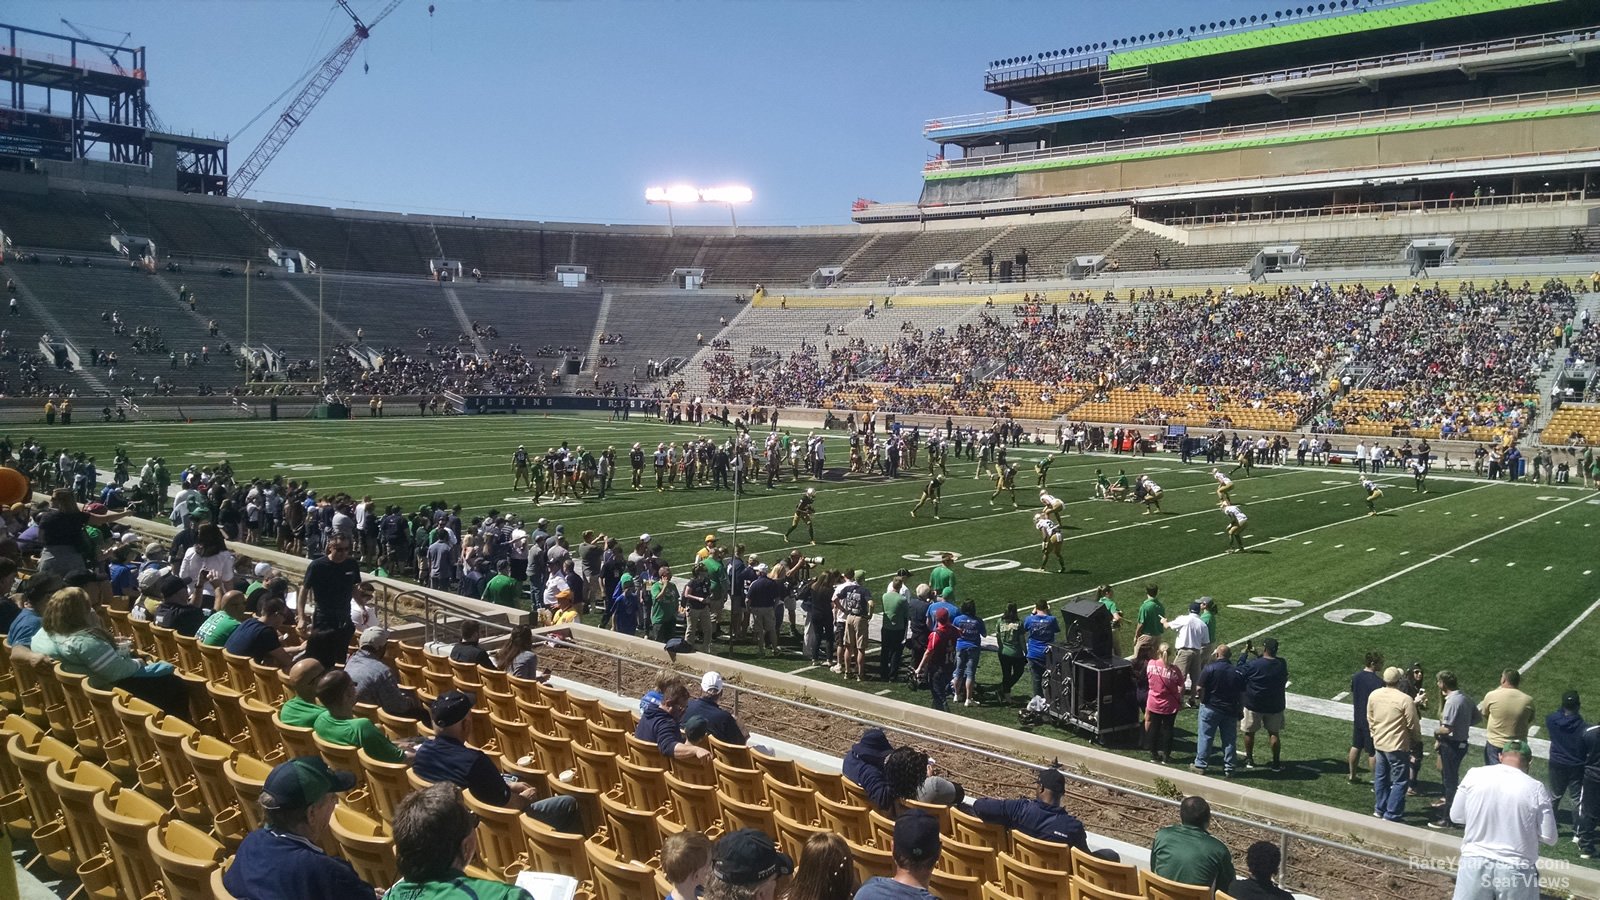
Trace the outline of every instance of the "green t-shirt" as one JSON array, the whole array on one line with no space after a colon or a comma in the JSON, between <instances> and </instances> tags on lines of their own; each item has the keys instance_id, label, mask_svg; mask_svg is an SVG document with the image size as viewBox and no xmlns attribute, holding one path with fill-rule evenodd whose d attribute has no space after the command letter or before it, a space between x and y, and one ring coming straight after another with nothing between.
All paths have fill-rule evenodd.
<instances>
[{"instance_id":1,"label":"green t-shirt","mask_svg":"<svg viewBox=\"0 0 1600 900\"><path fill-rule=\"evenodd\" d=\"M336 719L329 711L325 710L312 727L316 734L331 743L360 748L375 759L384 762L401 762L404 758L403 752L367 718L361 717L346 719Z\"/></svg>"},{"instance_id":2,"label":"green t-shirt","mask_svg":"<svg viewBox=\"0 0 1600 900\"><path fill-rule=\"evenodd\" d=\"M310 728L315 726L317 720L321 718L326 709L320 705L307 701L295 695L281 706L278 712L278 716L284 723L294 727L301 727Z\"/></svg>"},{"instance_id":3,"label":"green t-shirt","mask_svg":"<svg viewBox=\"0 0 1600 900\"><path fill-rule=\"evenodd\" d=\"M997 634L998 651L1002 657L1013 658L1019 658L1025 655L1026 634L1020 622L1004 622L999 627Z\"/></svg>"},{"instance_id":4,"label":"green t-shirt","mask_svg":"<svg viewBox=\"0 0 1600 900\"><path fill-rule=\"evenodd\" d=\"M1120 612L1115 602L1111 597L1101 596L1098 599L1101 604L1112 614L1113 621Z\"/></svg>"},{"instance_id":5,"label":"green t-shirt","mask_svg":"<svg viewBox=\"0 0 1600 900\"><path fill-rule=\"evenodd\" d=\"M725 567L723 563L708 556L702 563L711 591L716 592L724 589Z\"/></svg>"},{"instance_id":6,"label":"green t-shirt","mask_svg":"<svg viewBox=\"0 0 1600 900\"><path fill-rule=\"evenodd\" d=\"M518 582L509 575L497 574L488 581L483 590L481 599L501 606L516 607L520 591Z\"/></svg>"},{"instance_id":7,"label":"green t-shirt","mask_svg":"<svg viewBox=\"0 0 1600 900\"><path fill-rule=\"evenodd\" d=\"M1219 840L1200 828L1179 824L1159 829L1153 841L1150 859L1152 872L1165 878L1184 883L1212 887L1232 886L1236 874L1228 848Z\"/></svg>"},{"instance_id":8,"label":"green t-shirt","mask_svg":"<svg viewBox=\"0 0 1600 900\"><path fill-rule=\"evenodd\" d=\"M401 879L384 893L383 900L529 900L529 894L523 889L514 885L466 877L458 872L454 872L439 881L417 882Z\"/></svg>"},{"instance_id":9,"label":"green t-shirt","mask_svg":"<svg viewBox=\"0 0 1600 900\"><path fill-rule=\"evenodd\" d=\"M942 595L946 588L954 588L954 571L943 563L933 569L930 575L930 586L936 595Z\"/></svg>"},{"instance_id":10,"label":"green t-shirt","mask_svg":"<svg viewBox=\"0 0 1600 900\"><path fill-rule=\"evenodd\" d=\"M240 620L234 618L225 611L218 610L204 621L196 633L196 638L202 645L211 646L223 646L231 634L240 624Z\"/></svg>"},{"instance_id":11,"label":"green t-shirt","mask_svg":"<svg viewBox=\"0 0 1600 900\"><path fill-rule=\"evenodd\" d=\"M650 593L652 600L650 615L650 620L653 625L664 623L670 619L675 619L679 605L679 592L676 586L667 581L658 581L650 586Z\"/></svg>"},{"instance_id":12,"label":"green t-shirt","mask_svg":"<svg viewBox=\"0 0 1600 900\"><path fill-rule=\"evenodd\" d=\"M1199 614L1201 621L1207 626L1208 632L1211 636L1212 642L1215 643L1217 639L1215 628L1215 614L1212 610L1208 609Z\"/></svg>"},{"instance_id":13,"label":"green t-shirt","mask_svg":"<svg viewBox=\"0 0 1600 900\"><path fill-rule=\"evenodd\" d=\"M1142 603L1139 610L1139 635L1160 636L1164 630L1162 620L1165 614L1164 606L1157 600L1149 598Z\"/></svg>"},{"instance_id":14,"label":"green t-shirt","mask_svg":"<svg viewBox=\"0 0 1600 900\"><path fill-rule=\"evenodd\" d=\"M908 619L906 598L901 592L891 589L884 593L882 599L882 627L886 630L903 630L907 628Z\"/></svg>"}]
</instances>

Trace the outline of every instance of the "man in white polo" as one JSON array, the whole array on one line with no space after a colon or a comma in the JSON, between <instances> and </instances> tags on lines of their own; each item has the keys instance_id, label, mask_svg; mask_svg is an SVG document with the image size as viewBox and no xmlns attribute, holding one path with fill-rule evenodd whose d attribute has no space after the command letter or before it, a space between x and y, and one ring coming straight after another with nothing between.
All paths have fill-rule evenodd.
<instances>
[{"instance_id":1,"label":"man in white polo","mask_svg":"<svg viewBox=\"0 0 1600 900\"><path fill-rule=\"evenodd\" d=\"M1544 784L1524 771L1532 754L1523 740L1509 740L1500 748L1499 763L1471 769L1460 783L1450 809L1450 819L1464 823L1454 900L1539 900L1540 891L1537 868L1540 844L1555 845L1558 835L1552 800Z\"/></svg>"},{"instance_id":2,"label":"man in white polo","mask_svg":"<svg viewBox=\"0 0 1600 900\"><path fill-rule=\"evenodd\" d=\"M1188 613L1171 620L1165 624L1176 632L1175 644L1177 648L1176 665L1189 681L1184 692L1190 706L1194 706L1200 673L1208 661L1204 651L1210 640L1209 628L1200 615L1202 606L1198 600L1190 604Z\"/></svg>"}]
</instances>

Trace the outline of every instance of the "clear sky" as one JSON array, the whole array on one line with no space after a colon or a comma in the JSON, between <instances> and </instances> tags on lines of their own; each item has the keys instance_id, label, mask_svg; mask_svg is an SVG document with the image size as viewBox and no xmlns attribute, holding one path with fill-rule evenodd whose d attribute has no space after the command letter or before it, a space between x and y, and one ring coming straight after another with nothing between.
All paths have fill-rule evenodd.
<instances>
[{"instance_id":1,"label":"clear sky","mask_svg":"<svg viewBox=\"0 0 1600 900\"><path fill-rule=\"evenodd\" d=\"M936 148L919 134L925 119L999 108L1004 104L981 89L988 61L1135 33L1158 18L1172 29L1231 12L1270 10L1278 6L1234 0L854 0L431 0L405 0L379 24L342 77L250 192L259 199L352 207L568 221L665 224L665 210L643 203L646 186L675 182L748 184L756 199L739 213L740 224L827 224L847 221L852 200L913 201L919 192L921 165ZM350 31L350 22L331 0L30 0L0 4L0 21L59 33L65 17L97 39L147 46L151 105L171 130L234 139L229 158L238 167L288 99L272 102ZM350 0L359 14L370 20L389 0ZM726 221L722 209L680 214L678 221Z\"/></svg>"}]
</instances>

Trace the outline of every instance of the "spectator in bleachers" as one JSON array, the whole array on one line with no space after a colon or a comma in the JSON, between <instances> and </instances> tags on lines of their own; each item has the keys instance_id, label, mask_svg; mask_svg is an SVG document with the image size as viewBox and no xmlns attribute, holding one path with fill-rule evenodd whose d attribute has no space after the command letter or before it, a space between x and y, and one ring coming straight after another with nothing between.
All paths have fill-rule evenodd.
<instances>
[{"instance_id":1,"label":"spectator in bleachers","mask_svg":"<svg viewBox=\"0 0 1600 900\"><path fill-rule=\"evenodd\" d=\"M1278 845L1270 841L1257 841L1248 848L1246 854L1246 866L1249 877L1236 879L1226 891L1234 900L1294 900L1294 894L1276 885L1275 878L1282 863L1282 855Z\"/></svg>"},{"instance_id":2,"label":"spectator in bleachers","mask_svg":"<svg viewBox=\"0 0 1600 900\"><path fill-rule=\"evenodd\" d=\"M854 900L929 900L935 896L928 890L931 877L943 848L938 819L921 812L911 812L895 820L892 843L892 852L895 868L892 878L877 876L867 880L856 893Z\"/></svg>"},{"instance_id":3,"label":"spectator in bleachers","mask_svg":"<svg viewBox=\"0 0 1600 900\"><path fill-rule=\"evenodd\" d=\"M144 662L119 646L103 628L92 609L89 596L82 588L68 587L54 592L45 606L40 629L34 634L31 644L32 652L58 660L66 672L87 675L91 686L105 690L117 687L156 706L165 713L188 720L191 715L186 687L170 662Z\"/></svg>"},{"instance_id":4,"label":"spectator in bleachers","mask_svg":"<svg viewBox=\"0 0 1600 900\"><path fill-rule=\"evenodd\" d=\"M1089 853L1085 828L1080 820L1066 812L1061 805L1066 786L1064 774L1056 768L1045 768L1038 773L1038 789L1034 798L1005 800L990 798L981 798L974 801L972 808L973 813L984 820L1041 840L1070 845Z\"/></svg>"},{"instance_id":5,"label":"spectator in bleachers","mask_svg":"<svg viewBox=\"0 0 1600 900\"><path fill-rule=\"evenodd\" d=\"M644 710L635 732L636 737L656 744L661 754L669 759L680 758L708 759L711 753L704 748L686 742L680 722L684 717L689 705L688 682L680 675L665 672L657 681L656 690L661 696L659 703Z\"/></svg>"},{"instance_id":6,"label":"spectator in bleachers","mask_svg":"<svg viewBox=\"0 0 1600 900\"><path fill-rule=\"evenodd\" d=\"M290 667L285 680L294 694L279 709L277 715L286 724L296 727L312 728L326 710L316 700L316 688L327 669L316 659L305 658L297 661Z\"/></svg>"},{"instance_id":7,"label":"spectator in bleachers","mask_svg":"<svg viewBox=\"0 0 1600 900\"><path fill-rule=\"evenodd\" d=\"M277 765L267 777L259 799L265 821L264 825L246 835L222 880L231 895L254 900L299 900L310 897L368 897L375 889L362 881L348 861L327 855L321 847L329 841L328 824L338 794L351 790L357 782L353 774L331 770L319 757L302 757Z\"/></svg>"},{"instance_id":8,"label":"spectator in bleachers","mask_svg":"<svg viewBox=\"0 0 1600 900\"><path fill-rule=\"evenodd\" d=\"M713 844L704 833L692 831L683 831L663 839L661 853L661 872L674 887L664 900L698 900L711 873Z\"/></svg>"},{"instance_id":9,"label":"spectator in bleachers","mask_svg":"<svg viewBox=\"0 0 1600 900\"><path fill-rule=\"evenodd\" d=\"M581 819L575 799L566 795L539 800L534 787L502 776L488 756L466 743L470 736L471 712L476 700L473 694L450 690L434 700L431 711L435 735L417 747L413 760L413 771L426 781L452 783L470 792L479 801L491 805L521 810L557 831L568 833L581 833Z\"/></svg>"},{"instance_id":10,"label":"spectator in bleachers","mask_svg":"<svg viewBox=\"0 0 1600 900\"><path fill-rule=\"evenodd\" d=\"M387 630L379 626L372 626L362 630L358 648L346 662L345 671L354 684L356 702L372 704L392 715L428 721L427 710L415 694L400 687L394 671L383 658L389 635Z\"/></svg>"},{"instance_id":11,"label":"spectator in bleachers","mask_svg":"<svg viewBox=\"0 0 1600 900\"><path fill-rule=\"evenodd\" d=\"M893 749L883 730L878 728L871 728L866 730L845 756L842 763L843 776L861 788L870 802L881 811L888 809L894 804L895 799L885 776L884 765Z\"/></svg>"},{"instance_id":12,"label":"spectator in bleachers","mask_svg":"<svg viewBox=\"0 0 1600 900\"><path fill-rule=\"evenodd\" d=\"M194 636L207 617L207 611L200 606L199 586L192 587L177 576L168 575L161 578L157 583L155 592L161 599L153 618L154 625L172 629L182 636Z\"/></svg>"},{"instance_id":13,"label":"spectator in bleachers","mask_svg":"<svg viewBox=\"0 0 1600 900\"><path fill-rule=\"evenodd\" d=\"M240 623L232 632L224 645L225 652L248 657L260 663L272 665L286 671L301 647L285 648L279 636L279 630L288 622L288 612L286 606L281 600L269 599L261 603L255 616Z\"/></svg>"},{"instance_id":14,"label":"spectator in bleachers","mask_svg":"<svg viewBox=\"0 0 1600 900\"><path fill-rule=\"evenodd\" d=\"M494 669L495 665L493 658L479 643L481 636L482 626L478 621L467 619L460 623L460 640L452 645L449 656L452 661L475 664L480 667Z\"/></svg>"},{"instance_id":15,"label":"spectator in bleachers","mask_svg":"<svg viewBox=\"0 0 1600 900\"><path fill-rule=\"evenodd\" d=\"M231 590L224 595L216 610L200 626L195 635L200 644L206 646L224 646L228 638L241 622L248 617L245 596L241 591Z\"/></svg>"},{"instance_id":16,"label":"spectator in bleachers","mask_svg":"<svg viewBox=\"0 0 1600 900\"><path fill-rule=\"evenodd\" d=\"M464 870L478 855L477 819L462 799L460 788L452 784L435 784L409 795L397 805L392 826L396 866L401 879L384 894L397 899L458 897L479 900L529 900L529 893L517 886L465 876Z\"/></svg>"},{"instance_id":17,"label":"spectator in bleachers","mask_svg":"<svg viewBox=\"0 0 1600 900\"><path fill-rule=\"evenodd\" d=\"M355 715L356 695L355 687L349 675L343 670L334 670L324 674L317 682L316 695L325 712L315 720L313 728L318 736L332 744L359 748L378 761L392 763L404 761L407 754L376 727L370 719Z\"/></svg>"},{"instance_id":18,"label":"spectator in bleachers","mask_svg":"<svg viewBox=\"0 0 1600 900\"><path fill-rule=\"evenodd\" d=\"M771 837L755 829L742 829L720 837L714 848L711 876L706 883L704 900L775 900L779 880L788 877L794 870L793 859L778 850Z\"/></svg>"},{"instance_id":19,"label":"spectator in bleachers","mask_svg":"<svg viewBox=\"0 0 1600 900\"><path fill-rule=\"evenodd\" d=\"M784 900L851 900L859 887L851 850L845 838L832 832L811 835L806 841Z\"/></svg>"},{"instance_id":20,"label":"spectator in bleachers","mask_svg":"<svg viewBox=\"0 0 1600 900\"><path fill-rule=\"evenodd\" d=\"M44 608L50 596L65 585L58 576L36 574L21 585L20 589L13 596L18 609L8 627L6 638L12 648L30 648L34 637L42 627L42 620L39 611Z\"/></svg>"},{"instance_id":21,"label":"spectator in bleachers","mask_svg":"<svg viewBox=\"0 0 1600 900\"><path fill-rule=\"evenodd\" d=\"M1230 852L1226 846L1207 831L1212 812L1204 797L1188 796L1180 803L1180 824L1163 827L1156 833L1151 847L1150 868L1157 875L1174 881L1216 889L1233 885L1236 875Z\"/></svg>"},{"instance_id":22,"label":"spectator in bleachers","mask_svg":"<svg viewBox=\"0 0 1600 900\"><path fill-rule=\"evenodd\" d=\"M724 681L721 675L714 671L707 671L701 679L702 696L689 702L684 715L685 726L691 726L697 720L703 723L707 733L728 744L743 745L748 742L749 736L731 713L721 708L719 703L724 687Z\"/></svg>"}]
</instances>

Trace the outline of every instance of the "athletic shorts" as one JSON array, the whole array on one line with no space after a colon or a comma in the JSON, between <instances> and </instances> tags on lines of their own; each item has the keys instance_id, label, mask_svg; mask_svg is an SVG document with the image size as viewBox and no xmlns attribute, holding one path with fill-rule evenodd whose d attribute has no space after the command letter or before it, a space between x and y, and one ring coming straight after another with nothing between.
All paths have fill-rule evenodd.
<instances>
[{"instance_id":1,"label":"athletic shorts","mask_svg":"<svg viewBox=\"0 0 1600 900\"><path fill-rule=\"evenodd\" d=\"M1365 721L1353 722L1352 732L1351 747L1361 750L1370 756L1374 754L1375 750L1368 726Z\"/></svg>"},{"instance_id":2,"label":"athletic shorts","mask_svg":"<svg viewBox=\"0 0 1600 900\"><path fill-rule=\"evenodd\" d=\"M1245 733L1254 734L1263 728L1271 735L1282 733L1284 722L1284 713L1260 713L1247 709L1244 711L1243 726Z\"/></svg>"}]
</instances>

